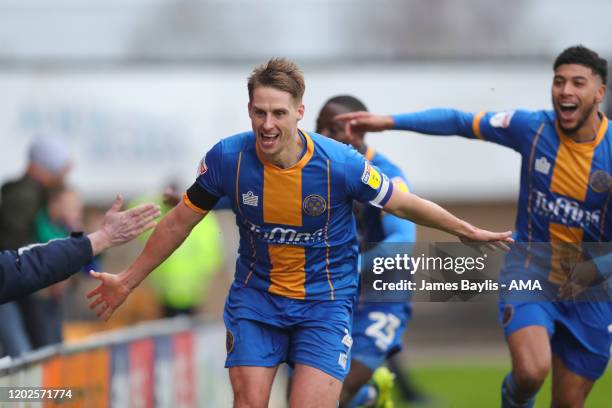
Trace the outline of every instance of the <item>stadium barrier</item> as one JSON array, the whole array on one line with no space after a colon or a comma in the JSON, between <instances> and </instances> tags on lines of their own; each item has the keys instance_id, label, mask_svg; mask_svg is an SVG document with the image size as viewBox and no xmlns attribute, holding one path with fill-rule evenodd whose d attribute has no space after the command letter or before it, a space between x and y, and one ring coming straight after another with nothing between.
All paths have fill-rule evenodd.
<instances>
[{"instance_id":1,"label":"stadium barrier","mask_svg":"<svg viewBox=\"0 0 612 408\"><path fill-rule=\"evenodd\" d=\"M139 407L170 407L174 408L191 407L232 407L232 396L227 372L224 368L225 352L225 329L222 323L200 322L185 318L174 318L145 323L125 329L93 335L78 343L49 346L13 360L8 359L0 360L0 388L32 387L37 388L71 390L71 398L60 401L46 400L42 407ZM283 406L284 392L283 387L286 382L285 370L279 370L270 406ZM7 406L42 406L21 402ZM8 402L5 395L0 407Z\"/></svg>"}]
</instances>

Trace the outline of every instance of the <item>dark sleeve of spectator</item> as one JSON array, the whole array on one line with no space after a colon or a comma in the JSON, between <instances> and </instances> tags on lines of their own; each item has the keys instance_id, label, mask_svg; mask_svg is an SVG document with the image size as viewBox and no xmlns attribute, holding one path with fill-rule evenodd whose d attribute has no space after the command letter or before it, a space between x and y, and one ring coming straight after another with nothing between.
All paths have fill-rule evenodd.
<instances>
[{"instance_id":1,"label":"dark sleeve of spectator","mask_svg":"<svg viewBox=\"0 0 612 408\"><path fill-rule=\"evenodd\" d=\"M88 237L81 237L53 240L46 244L36 244L20 248L15 251L0 251L0 304L11 301L63 280L77 272L85 265L91 261L93 256L91 244Z\"/></svg>"}]
</instances>

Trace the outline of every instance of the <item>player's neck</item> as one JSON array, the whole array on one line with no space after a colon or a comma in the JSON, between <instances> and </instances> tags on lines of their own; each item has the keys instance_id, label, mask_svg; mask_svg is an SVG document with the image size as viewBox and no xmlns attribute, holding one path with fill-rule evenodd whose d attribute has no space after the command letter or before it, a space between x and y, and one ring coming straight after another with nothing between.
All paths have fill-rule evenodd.
<instances>
[{"instance_id":1,"label":"player's neck","mask_svg":"<svg viewBox=\"0 0 612 408\"><path fill-rule=\"evenodd\" d=\"M585 143L590 142L596 139L599 130L601 126L602 120L602 114L598 111L594 111L580 128L572 132L565 132L567 136L577 143Z\"/></svg>"},{"instance_id":2,"label":"player's neck","mask_svg":"<svg viewBox=\"0 0 612 408\"><path fill-rule=\"evenodd\" d=\"M296 130L294 136L287 146L276 154L275 155L266 157L266 161L267 160L276 166L280 168L285 169L291 167L297 163L301 158L304 152L305 142L299 134L300 133Z\"/></svg>"}]
</instances>

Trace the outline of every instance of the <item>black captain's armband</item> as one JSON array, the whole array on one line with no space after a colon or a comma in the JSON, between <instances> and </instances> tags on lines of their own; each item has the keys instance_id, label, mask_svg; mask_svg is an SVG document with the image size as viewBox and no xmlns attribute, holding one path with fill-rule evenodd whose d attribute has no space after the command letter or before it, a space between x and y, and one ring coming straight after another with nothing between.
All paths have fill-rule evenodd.
<instances>
[{"instance_id":1,"label":"black captain's armband","mask_svg":"<svg viewBox=\"0 0 612 408\"><path fill-rule=\"evenodd\" d=\"M212 209L216 205L220 198L211 194L202 187L196 182L190 187L189 187L185 194L186 196L186 204L192 208L195 207L201 210L208 211Z\"/></svg>"}]
</instances>

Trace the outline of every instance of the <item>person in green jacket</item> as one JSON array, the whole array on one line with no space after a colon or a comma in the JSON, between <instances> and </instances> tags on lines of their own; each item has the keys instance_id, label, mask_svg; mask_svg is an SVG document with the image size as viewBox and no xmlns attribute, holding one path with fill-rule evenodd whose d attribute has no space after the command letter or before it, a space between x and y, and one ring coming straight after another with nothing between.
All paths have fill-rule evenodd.
<instances>
[{"instance_id":1,"label":"person in green jacket","mask_svg":"<svg viewBox=\"0 0 612 408\"><path fill-rule=\"evenodd\" d=\"M167 259L154 270L151 275L150 284L158 296L166 317L172 317L178 315L190 315L195 314L205 298L209 286L217 272L221 270L224 263L224 251L222 247L220 226L212 213L197 225L181 246ZM160 205L163 217L175 204L174 199L174 188L170 185L166 190L164 197L143 197L136 200L131 206L147 202L153 202ZM140 239L144 242L149 238L150 232L141 235Z\"/></svg>"}]
</instances>

